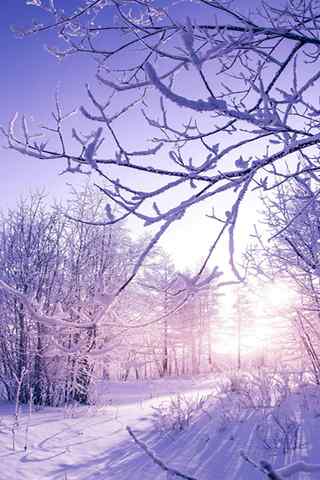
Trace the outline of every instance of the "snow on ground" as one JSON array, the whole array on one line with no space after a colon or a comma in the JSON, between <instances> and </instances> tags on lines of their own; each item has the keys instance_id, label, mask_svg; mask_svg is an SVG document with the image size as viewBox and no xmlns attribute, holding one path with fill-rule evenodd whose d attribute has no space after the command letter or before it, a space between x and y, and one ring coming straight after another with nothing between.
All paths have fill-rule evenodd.
<instances>
[{"instance_id":1,"label":"snow on ground","mask_svg":"<svg viewBox=\"0 0 320 480\"><path fill-rule=\"evenodd\" d=\"M78 407L74 409L48 408L33 413L29 421L27 409L22 412L15 438L15 452L13 448L11 427L14 421L14 406L6 404L0 407L0 480L166 480L166 475L130 438L125 428L128 424L137 435L168 464L201 480L258 480L264 476L241 459L239 453L241 449L257 460L263 458L270 461L276 468L300 459L315 463L319 462L320 430L320 418L310 406L304 408L305 397L297 394L290 399L291 404L286 408L293 408L301 426L298 432L298 448L285 453L268 448L262 442L263 435L257 433L257 427L262 421L260 410L243 410L240 416L232 418L228 409L223 413L221 403L209 409L204 408L185 430L161 434L155 431L151 419L155 408L179 392L188 398L198 398L215 390L217 379L213 377L206 378L202 377L195 380L187 379L174 380L170 379L146 382L109 383L107 391L101 387L97 396L101 407ZM289 477L295 480L319 479L320 472L311 474L302 473ZM28 447L25 452L26 428L28 424Z\"/></svg>"}]
</instances>

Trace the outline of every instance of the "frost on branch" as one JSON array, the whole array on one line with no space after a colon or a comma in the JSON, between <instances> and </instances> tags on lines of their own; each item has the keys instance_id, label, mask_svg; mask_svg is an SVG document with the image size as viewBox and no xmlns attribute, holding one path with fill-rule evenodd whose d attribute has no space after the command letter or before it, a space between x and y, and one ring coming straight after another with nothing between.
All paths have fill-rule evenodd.
<instances>
[{"instance_id":1,"label":"frost on branch","mask_svg":"<svg viewBox=\"0 0 320 480\"><path fill-rule=\"evenodd\" d=\"M194 477L181 472L174 468L168 466L163 460L156 456L154 452L142 441L137 437L130 427L127 427L127 431L134 441L151 459L154 463L160 467L164 471L168 473L166 475L175 477L182 478L186 480L198 480Z\"/></svg>"},{"instance_id":2,"label":"frost on branch","mask_svg":"<svg viewBox=\"0 0 320 480\"><path fill-rule=\"evenodd\" d=\"M270 463L262 459L258 464L242 451L240 453L243 459L266 476L268 478L272 480L283 480L297 474L301 472L309 473L318 472L320 471L320 464L310 464L303 462L296 462L280 468L274 469Z\"/></svg>"},{"instance_id":3,"label":"frost on branch","mask_svg":"<svg viewBox=\"0 0 320 480\"><path fill-rule=\"evenodd\" d=\"M87 165L99 174L99 189L107 196L117 214L111 217L108 209L106 223L114 224L132 215L146 226L157 226L157 232L147 254L171 226L189 211L203 204L218 213L211 217L213 222L226 223L223 232L213 239L209 257L205 255L204 264L213 261L215 247L228 235L230 266L239 281L246 273L239 271L235 242L239 211L246 208L246 198L255 198L255 190L267 194L279 184L293 178L300 179L305 173L317 181L320 107L317 93L320 79L319 68L319 2L311 0L266 8L261 1L261 8L247 15L244 9L225 2L201 2L193 12L192 19L172 9L165 10L160 2L134 2L134 9L130 3L121 0L117 2L90 2L68 14L51 2L42 2L37 7L45 10L49 21L45 24L36 23L24 33L53 31L67 47L54 50L65 59L69 55L92 55L98 62L96 75L101 91L87 87L87 97L92 108L80 107L80 112L91 125L86 133L80 133L72 124L74 144L70 145L65 116L57 101L54 124L36 133L45 134L42 142L33 139L26 121L22 119L21 134L16 130L16 118L5 132L9 148L31 157L66 162L64 173L90 173L82 168ZM138 125L136 145L130 148L124 129L124 125ZM223 203L230 214L226 219L218 206ZM55 138L48 144L48 132Z\"/></svg>"},{"instance_id":4,"label":"frost on branch","mask_svg":"<svg viewBox=\"0 0 320 480\"><path fill-rule=\"evenodd\" d=\"M197 100L191 100L177 94L173 92L161 82L155 70L151 64L147 62L145 69L151 81L156 88L167 98L175 103L181 107L185 107L200 112L205 112L219 110L223 112L226 110L226 102L222 100L217 100L213 98L210 98L206 101L201 99Z\"/></svg>"},{"instance_id":5,"label":"frost on branch","mask_svg":"<svg viewBox=\"0 0 320 480\"><path fill-rule=\"evenodd\" d=\"M92 138L85 147L84 158L93 169L97 167L96 159L95 158L100 147L104 140L103 136L101 139L102 131L102 127L101 127L96 130L96 131L92 133Z\"/></svg>"}]
</instances>

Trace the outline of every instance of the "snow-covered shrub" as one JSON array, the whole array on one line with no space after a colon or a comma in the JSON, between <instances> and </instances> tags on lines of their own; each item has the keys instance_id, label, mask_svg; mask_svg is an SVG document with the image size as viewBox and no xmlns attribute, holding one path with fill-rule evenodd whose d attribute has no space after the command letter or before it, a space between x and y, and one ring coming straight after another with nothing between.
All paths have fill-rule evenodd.
<instances>
[{"instance_id":1,"label":"snow-covered shrub","mask_svg":"<svg viewBox=\"0 0 320 480\"><path fill-rule=\"evenodd\" d=\"M285 372L273 372L266 369L260 370L256 373L238 373L230 375L225 382L218 387L218 396L234 394L234 398L245 408L263 409L267 409L280 404L286 399L293 390L295 384L290 381L290 376Z\"/></svg>"},{"instance_id":2,"label":"snow-covered shrub","mask_svg":"<svg viewBox=\"0 0 320 480\"><path fill-rule=\"evenodd\" d=\"M281 448L284 453L301 448L301 442L299 442L299 433L301 425L295 415L289 409L289 411L283 408L277 408L272 413L271 417L275 426L274 427L278 441L279 448Z\"/></svg>"},{"instance_id":3,"label":"snow-covered shrub","mask_svg":"<svg viewBox=\"0 0 320 480\"><path fill-rule=\"evenodd\" d=\"M218 413L218 430L222 431L235 423L242 422L254 411L258 413L262 419L269 419L270 415L275 415L274 424L278 422L277 429L281 430L281 426L286 432L290 429L289 436L295 431L293 427L294 421L290 418L286 418L282 415L278 416L278 411L292 393L294 389L295 382L291 381L290 375L285 372L283 373L270 371L266 369L262 369L255 373L246 373L238 372L231 375L222 383L218 386L216 396L216 409ZM264 443L267 434L257 429ZM291 445L291 437L288 441Z\"/></svg>"},{"instance_id":4,"label":"snow-covered shrub","mask_svg":"<svg viewBox=\"0 0 320 480\"><path fill-rule=\"evenodd\" d=\"M265 448L273 450L276 452L280 450L285 454L292 450L296 450L302 447L301 438L299 434L301 426L293 411L288 406L287 401L285 404L274 408L263 420L260 424L257 425L256 431Z\"/></svg>"},{"instance_id":5,"label":"snow-covered shrub","mask_svg":"<svg viewBox=\"0 0 320 480\"><path fill-rule=\"evenodd\" d=\"M256 431L257 437L265 448L275 452L280 451L285 454L303 447L303 440L300 434L301 422L298 417L296 406L300 404L300 408L305 412L309 412L312 418L320 416L320 392L318 386L306 383L303 376L300 372L276 371L262 369L255 373L239 373L233 374L218 387L215 406L218 413L218 419L217 430L222 431L238 422L243 422L254 412L258 420Z\"/></svg>"},{"instance_id":6,"label":"snow-covered shrub","mask_svg":"<svg viewBox=\"0 0 320 480\"><path fill-rule=\"evenodd\" d=\"M160 431L166 433L173 431L181 431L188 427L191 421L198 412L202 411L204 405L208 400L208 396L204 396L188 397L179 393L167 401L162 403L158 406L153 408L152 422L155 428Z\"/></svg>"},{"instance_id":7,"label":"snow-covered shrub","mask_svg":"<svg viewBox=\"0 0 320 480\"><path fill-rule=\"evenodd\" d=\"M297 414L297 406L299 405L301 410L305 412L309 412L313 418L320 412L320 406L319 387L305 382L305 376L300 372L291 372L281 371L269 376L270 384L272 384L272 400L270 408L264 411L261 421L257 426L256 431L258 437L266 448L276 451L280 450L285 454L290 451L300 449L304 446L302 438L300 434L301 426L301 422Z\"/></svg>"},{"instance_id":8,"label":"snow-covered shrub","mask_svg":"<svg viewBox=\"0 0 320 480\"><path fill-rule=\"evenodd\" d=\"M232 393L219 397L216 405L218 414L217 417L217 430L221 432L227 429L235 423L242 421L244 413L243 407L239 401L239 397L237 393L232 392Z\"/></svg>"},{"instance_id":9,"label":"snow-covered shrub","mask_svg":"<svg viewBox=\"0 0 320 480\"><path fill-rule=\"evenodd\" d=\"M316 418L320 417L320 386L313 384L303 384L298 387L296 394L300 397L300 407L303 411L308 412L311 417Z\"/></svg>"}]
</instances>

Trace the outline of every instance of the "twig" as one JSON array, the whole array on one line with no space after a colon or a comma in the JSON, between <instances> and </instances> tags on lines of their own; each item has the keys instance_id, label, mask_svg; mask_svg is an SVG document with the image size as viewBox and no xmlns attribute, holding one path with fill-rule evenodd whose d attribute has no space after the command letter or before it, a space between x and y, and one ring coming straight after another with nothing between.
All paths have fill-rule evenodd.
<instances>
[{"instance_id":1,"label":"twig","mask_svg":"<svg viewBox=\"0 0 320 480\"><path fill-rule=\"evenodd\" d=\"M260 464L257 463L249 457L242 451L240 451L240 454L243 459L251 465L262 473L266 475L269 479L274 480L283 480L283 478L274 471L272 466L267 462L263 460L258 463Z\"/></svg>"},{"instance_id":2,"label":"twig","mask_svg":"<svg viewBox=\"0 0 320 480\"><path fill-rule=\"evenodd\" d=\"M165 464L160 458L155 455L153 451L149 449L149 448L145 443L138 439L129 426L126 427L126 428L129 434L133 439L136 444L151 458L154 463L158 465L161 469L172 475L188 480L198 480L194 477L192 477L186 474L184 474L173 468Z\"/></svg>"},{"instance_id":3,"label":"twig","mask_svg":"<svg viewBox=\"0 0 320 480\"><path fill-rule=\"evenodd\" d=\"M320 472L320 464L309 464L302 461L291 464L275 470L273 468L269 463L263 460L260 461L259 464L246 455L242 450L240 454L243 459L255 468L266 475L269 479L274 480L283 480L285 476L286 478L299 472Z\"/></svg>"}]
</instances>

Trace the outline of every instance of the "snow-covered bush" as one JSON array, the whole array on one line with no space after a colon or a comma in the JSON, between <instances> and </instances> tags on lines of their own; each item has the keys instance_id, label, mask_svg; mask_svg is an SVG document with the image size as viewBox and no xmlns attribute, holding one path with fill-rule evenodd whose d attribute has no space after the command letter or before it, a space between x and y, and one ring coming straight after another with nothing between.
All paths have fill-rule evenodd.
<instances>
[{"instance_id":1,"label":"snow-covered bush","mask_svg":"<svg viewBox=\"0 0 320 480\"><path fill-rule=\"evenodd\" d=\"M279 444L286 451L297 447L297 438L299 426L289 409L286 410L285 405L297 386L296 379L290 374L285 371L281 372L275 372L264 369L254 373L233 373L222 383L218 387L215 397L215 408L218 413L217 429L222 432L236 423L245 421L247 417L256 412L260 419L257 429L257 434L267 448L278 448Z\"/></svg>"},{"instance_id":2,"label":"snow-covered bush","mask_svg":"<svg viewBox=\"0 0 320 480\"><path fill-rule=\"evenodd\" d=\"M279 404L288 397L296 383L291 379L290 375L285 372L274 372L266 369L262 369L255 373L234 373L229 376L225 382L218 386L218 397L233 394L233 398L237 400L244 408L267 409Z\"/></svg>"},{"instance_id":3,"label":"snow-covered bush","mask_svg":"<svg viewBox=\"0 0 320 480\"><path fill-rule=\"evenodd\" d=\"M304 384L299 386L296 393L300 398L300 407L304 412L308 412L311 418L316 418L320 417L320 388L318 385L310 384Z\"/></svg>"},{"instance_id":4,"label":"snow-covered bush","mask_svg":"<svg viewBox=\"0 0 320 480\"><path fill-rule=\"evenodd\" d=\"M207 396L195 396L189 397L179 393L168 400L153 408L152 422L154 427L161 432L166 433L173 431L181 431L188 427L191 421L198 413L202 411L204 404L208 401L209 397Z\"/></svg>"},{"instance_id":5,"label":"snow-covered bush","mask_svg":"<svg viewBox=\"0 0 320 480\"><path fill-rule=\"evenodd\" d=\"M224 431L234 424L243 420L244 410L242 406L239 402L239 397L235 394L231 393L231 394L219 397L218 399L217 406L218 418L217 423L217 430L221 432Z\"/></svg>"},{"instance_id":6,"label":"snow-covered bush","mask_svg":"<svg viewBox=\"0 0 320 480\"><path fill-rule=\"evenodd\" d=\"M302 447L301 438L299 434L301 427L301 425L293 411L288 406L286 401L283 405L276 407L269 412L257 426L256 431L258 437L262 442L265 448L270 449L276 452L281 451L285 454L292 450L296 450Z\"/></svg>"}]
</instances>

